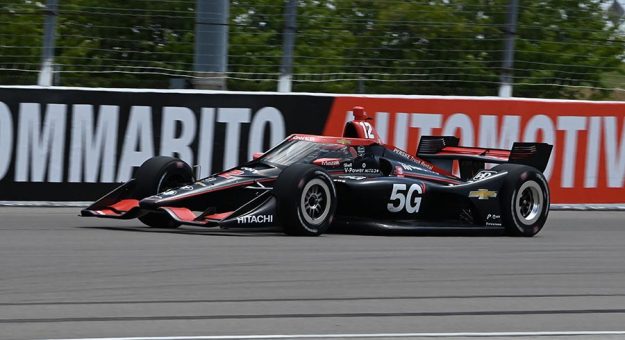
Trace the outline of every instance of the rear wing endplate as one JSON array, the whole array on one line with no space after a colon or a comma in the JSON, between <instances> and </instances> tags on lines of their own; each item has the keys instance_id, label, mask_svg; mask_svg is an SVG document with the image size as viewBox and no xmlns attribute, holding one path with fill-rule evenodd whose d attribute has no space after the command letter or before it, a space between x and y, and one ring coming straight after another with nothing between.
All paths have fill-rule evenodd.
<instances>
[{"instance_id":1,"label":"rear wing endplate","mask_svg":"<svg viewBox=\"0 0 625 340\"><path fill-rule=\"evenodd\" d=\"M542 172L544 171L548 163L553 146L549 144L545 143L515 142L510 152L508 163L522 164L534 167Z\"/></svg>"}]
</instances>

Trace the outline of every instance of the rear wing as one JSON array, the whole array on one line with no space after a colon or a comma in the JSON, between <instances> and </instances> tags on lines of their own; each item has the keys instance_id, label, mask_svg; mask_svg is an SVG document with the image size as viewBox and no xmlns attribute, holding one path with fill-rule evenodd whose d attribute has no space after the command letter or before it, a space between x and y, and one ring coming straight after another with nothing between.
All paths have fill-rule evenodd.
<instances>
[{"instance_id":1,"label":"rear wing","mask_svg":"<svg viewBox=\"0 0 625 340\"><path fill-rule=\"evenodd\" d=\"M537 143L515 142L511 150L484 148L463 147L459 146L459 138L452 136L422 136L418 145L417 156L430 162L437 166L447 170L451 170L454 160L458 160L462 177L470 178L475 173L484 168L484 163L510 163L527 165L534 167L542 172L546 167L549 160L552 149L552 145L545 143Z\"/></svg>"}]
</instances>

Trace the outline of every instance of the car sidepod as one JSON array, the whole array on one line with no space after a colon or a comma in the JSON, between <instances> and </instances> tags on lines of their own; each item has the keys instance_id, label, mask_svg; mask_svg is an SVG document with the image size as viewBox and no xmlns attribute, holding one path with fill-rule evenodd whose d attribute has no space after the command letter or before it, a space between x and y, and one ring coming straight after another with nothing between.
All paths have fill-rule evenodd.
<instances>
[{"instance_id":1,"label":"car sidepod","mask_svg":"<svg viewBox=\"0 0 625 340\"><path fill-rule=\"evenodd\" d=\"M374 177L354 176L335 177L338 201L337 214L338 223L353 221L377 223L386 227L394 225L405 227L478 227L501 228L502 224L498 195L503 183L504 173L491 172L487 175L476 175L474 179L456 184L447 184L406 177L384 176Z\"/></svg>"}]
</instances>

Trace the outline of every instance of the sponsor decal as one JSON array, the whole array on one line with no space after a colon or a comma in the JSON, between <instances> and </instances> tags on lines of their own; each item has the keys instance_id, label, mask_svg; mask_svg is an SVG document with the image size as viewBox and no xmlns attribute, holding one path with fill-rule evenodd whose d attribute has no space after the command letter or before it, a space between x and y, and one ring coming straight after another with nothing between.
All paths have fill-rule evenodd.
<instances>
[{"instance_id":1,"label":"sponsor decal","mask_svg":"<svg viewBox=\"0 0 625 340\"><path fill-rule=\"evenodd\" d=\"M423 192L423 188L417 184L412 184L408 189L406 184L393 184L393 188L389 199L389 203L387 203L387 210L393 213L404 212L411 214L418 213L422 199L421 195Z\"/></svg>"},{"instance_id":2,"label":"sponsor decal","mask_svg":"<svg viewBox=\"0 0 625 340\"><path fill-rule=\"evenodd\" d=\"M356 151L357 151L357 155L359 156L363 156L365 154L366 150L367 149L363 146L357 146Z\"/></svg>"},{"instance_id":3,"label":"sponsor decal","mask_svg":"<svg viewBox=\"0 0 625 340\"><path fill-rule=\"evenodd\" d=\"M196 184L201 185L199 186L205 187L209 185L213 185L210 183L213 182L217 180L217 177L209 177L207 178L206 178L196 182Z\"/></svg>"},{"instance_id":4,"label":"sponsor decal","mask_svg":"<svg viewBox=\"0 0 625 340\"><path fill-rule=\"evenodd\" d=\"M501 216L496 214L489 214L491 213L487 214L486 220L500 220L501 218Z\"/></svg>"},{"instance_id":5,"label":"sponsor decal","mask_svg":"<svg viewBox=\"0 0 625 340\"><path fill-rule=\"evenodd\" d=\"M164 192L159 195L166 196L171 196L176 194L178 192L174 190L171 190Z\"/></svg>"},{"instance_id":6,"label":"sponsor decal","mask_svg":"<svg viewBox=\"0 0 625 340\"><path fill-rule=\"evenodd\" d=\"M317 138L313 136L305 136L297 135L292 137L292 140L299 140L312 142L316 142Z\"/></svg>"},{"instance_id":7,"label":"sponsor decal","mask_svg":"<svg viewBox=\"0 0 625 340\"><path fill-rule=\"evenodd\" d=\"M357 169L351 168L345 168L345 172L348 173L362 173L375 174L380 172L380 170L379 169L369 168L355 168Z\"/></svg>"},{"instance_id":8,"label":"sponsor decal","mask_svg":"<svg viewBox=\"0 0 625 340\"><path fill-rule=\"evenodd\" d=\"M401 168L402 168L402 173L403 175L403 170L412 172L419 171L431 173L437 173L431 170L430 171L431 166L425 167L424 167L420 165L419 166L408 164L401 162L398 163L402 166L397 166ZM416 163L421 164L421 161Z\"/></svg>"},{"instance_id":9,"label":"sponsor decal","mask_svg":"<svg viewBox=\"0 0 625 340\"><path fill-rule=\"evenodd\" d=\"M189 191L194 189L195 188L191 185L187 185L187 186L180 187L179 189L182 190Z\"/></svg>"},{"instance_id":10,"label":"sponsor decal","mask_svg":"<svg viewBox=\"0 0 625 340\"><path fill-rule=\"evenodd\" d=\"M431 170L434 168L433 167L433 165L427 163L421 160L417 160L416 163L420 165L423 168L420 170L431 172L435 172Z\"/></svg>"},{"instance_id":11,"label":"sponsor decal","mask_svg":"<svg viewBox=\"0 0 625 340\"><path fill-rule=\"evenodd\" d=\"M313 164L323 166L332 167L336 167L340 166L340 161L342 161L338 158L318 158L313 161Z\"/></svg>"},{"instance_id":12,"label":"sponsor decal","mask_svg":"<svg viewBox=\"0 0 625 340\"><path fill-rule=\"evenodd\" d=\"M487 226L493 226L498 227L502 226L501 220L501 216L497 214L493 214L489 213L488 215L487 213L485 224Z\"/></svg>"},{"instance_id":13,"label":"sponsor decal","mask_svg":"<svg viewBox=\"0 0 625 340\"><path fill-rule=\"evenodd\" d=\"M239 176L244 174L244 171L243 171L239 169L236 169L229 171L219 174L218 176L228 179L230 179L234 177Z\"/></svg>"},{"instance_id":14,"label":"sponsor decal","mask_svg":"<svg viewBox=\"0 0 625 340\"><path fill-rule=\"evenodd\" d=\"M338 139L336 142L339 144L347 145L351 145L351 141L347 139Z\"/></svg>"},{"instance_id":15,"label":"sponsor decal","mask_svg":"<svg viewBox=\"0 0 625 340\"><path fill-rule=\"evenodd\" d=\"M272 223L273 221L273 215L249 215L245 216L237 217L237 224L255 224L268 223Z\"/></svg>"},{"instance_id":16,"label":"sponsor decal","mask_svg":"<svg viewBox=\"0 0 625 340\"><path fill-rule=\"evenodd\" d=\"M491 191L487 189L479 189L475 191L470 191L469 196L471 198L477 198L480 200L486 200L490 198L496 198L497 196L497 191Z\"/></svg>"},{"instance_id":17,"label":"sponsor decal","mask_svg":"<svg viewBox=\"0 0 625 340\"><path fill-rule=\"evenodd\" d=\"M394 147L393 152L394 152L401 156L406 158L418 164L421 167L425 169L419 169L422 170L426 170L431 171L433 168L433 166L415 157L400 149Z\"/></svg>"},{"instance_id":18,"label":"sponsor decal","mask_svg":"<svg viewBox=\"0 0 625 340\"><path fill-rule=\"evenodd\" d=\"M474 182L484 180L489 178L497 174L497 173L498 172L494 171L483 170L479 172L470 180L470 182Z\"/></svg>"},{"instance_id":19,"label":"sponsor decal","mask_svg":"<svg viewBox=\"0 0 625 340\"><path fill-rule=\"evenodd\" d=\"M248 171L246 172L256 173L257 171L257 170L252 168L246 167L241 167L241 170Z\"/></svg>"},{"instance_id":20,"label":"sponsor decal","mask_svg":"<svg viewBox=\"0 0 625 340\"><path fill-rule=\"evenodd\" d=\"M341 163L340 162L339 160L332 160L328 161L322 161L321 164L323 166L337 166Z\"/></svg>"},{"instance_id":21,"label":"sponsor decal","mask_svg":"<svg viewBox=\"0 0 625 340\"><path fill-rule=\"evenodd\" d=\"M411 155L402 150L398 148L394 148L392 151L403 157L407 158L413 161L417 161L417 159Z\"/></svg>"},{"instance_id":22,"label":"sponsor decal","mask_svg":"<svg viewBox=\"0 0 625 340\"><path fill-rule=\"evenodd\" d=\"M366 164L364 163L361 164L361 168L353 168L353 163L351 162L345 162L347 163L343 163L345 173L368 173L373 174L378 173L381 171L379 169L371 168L366 168Z\"/></svg>"},{"instance_id":23,"label":"sponsor decal","mask_svg":"<svg viewBox=\"0 0 625 340\"><path fill-rule=\"evenodd\" d=\"M405 170L407 171L411 171L424 170L421 167L415 166L408 164L400 162L401 167Z\"/></svg>"},{"instance_id":24,"label":"sponsor decal","mask_svg":"<svg viewBox=\"0 0 625 340\"><path fill-rule=\"evenodd\" d=\"M368 177L362 176L356 176L346 175L342 175L337 177L340 179L355 180L363 180L367 178Z\"/></svg>"}]
</instances>

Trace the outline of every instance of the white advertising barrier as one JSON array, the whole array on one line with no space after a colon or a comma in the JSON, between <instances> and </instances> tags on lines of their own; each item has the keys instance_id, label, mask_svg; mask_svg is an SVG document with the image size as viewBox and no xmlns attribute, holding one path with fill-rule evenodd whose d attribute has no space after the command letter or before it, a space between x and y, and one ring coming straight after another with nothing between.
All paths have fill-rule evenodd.
<instances>
[{"instance_id":1,"label":"white advertising barrier","mask_svg":"<svg viewBox=\"0 0 625 340\"><path fill-rule=\"evenodd\" d=\"M515 141L543 141L554 145L552 156L545 172L550 184L553 206L557 208L625 209L625 102L605 102L478 97L307 94L245 93L216 91L9 87L0 87L0 204L37 205L79 205L96 198L132 176L132 172L146 159L155 155L173 155L200 166L200 173L205 176L249 159L254 152L265 150L292 133L340 135L354 105L364 106L383 140L415 154L420 135L456 135L463 145L509 149Z\"/></svg>"},{"instance_id":2,"label":"white advertising barrier","mask_svg":"<svg viewBox=\"0 0 625 340\"><path fill-rule=\"evenodd\" d=\"M132 177L135 170L146 160L157 155L176 156L192 165L198 165L197 173L201 178L251 159L254 153L266 150L276 145L291 132L318 133L322 131L333 97L327 96L285 95L226 92L108 89L13 87L0 87L0 204L68 204L79 204L96 199Z\"/></svg>"}]
</instances>

